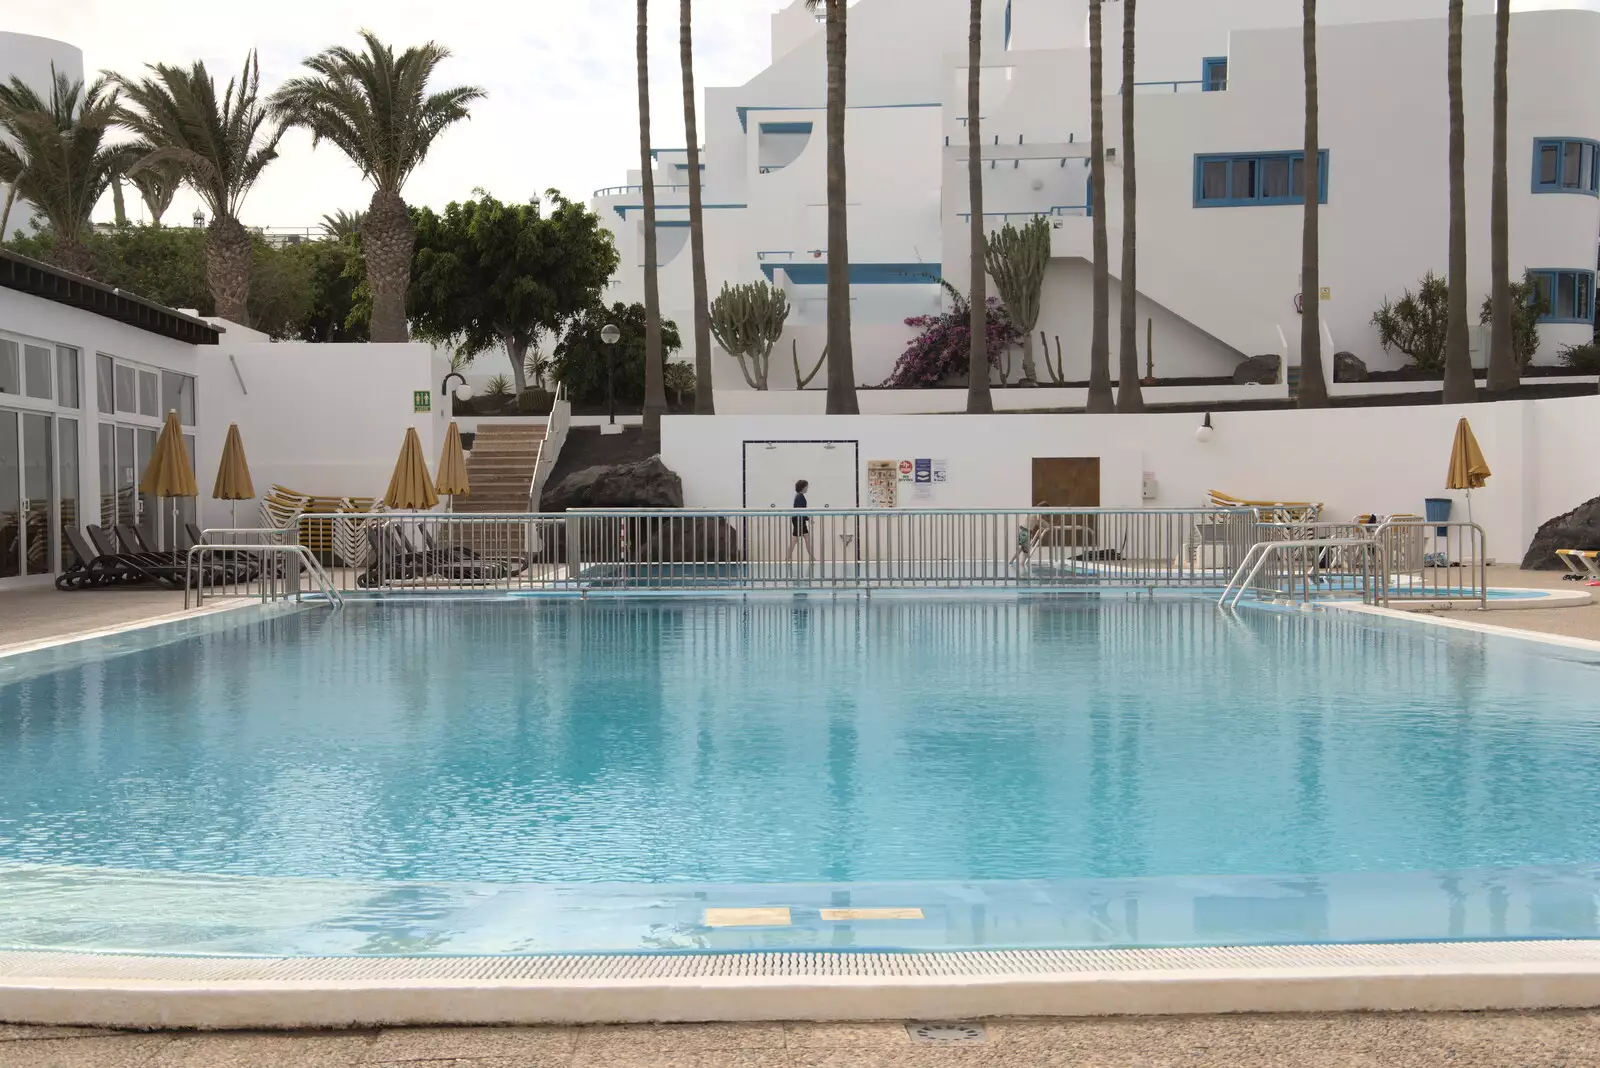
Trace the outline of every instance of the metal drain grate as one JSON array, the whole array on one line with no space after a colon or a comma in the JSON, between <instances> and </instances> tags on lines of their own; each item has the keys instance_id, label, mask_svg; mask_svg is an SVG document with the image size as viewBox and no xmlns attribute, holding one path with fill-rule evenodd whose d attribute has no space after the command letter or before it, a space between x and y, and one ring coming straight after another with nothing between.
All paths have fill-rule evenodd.
<instances>
[{"instance_id":1,"label":"metal drain grate","mask_svg":"<svg viewBox=\"0 0 1600 1068\"><path fill-rule=\"evenodd\" d=\"M982 1024L965 1022L907 1022L906 1028L911 1040L916 1043L938 1045L986 1043L988 1039L986 1029Z\"/></svg>"}]
</instances>

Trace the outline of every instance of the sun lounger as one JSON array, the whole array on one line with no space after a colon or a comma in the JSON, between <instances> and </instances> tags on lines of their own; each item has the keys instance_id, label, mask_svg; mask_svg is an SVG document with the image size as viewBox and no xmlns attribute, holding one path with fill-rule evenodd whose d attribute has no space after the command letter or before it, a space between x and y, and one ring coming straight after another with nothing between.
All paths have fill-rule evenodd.
<instances>
[{"instance_id":1,"label":"sun lounger","mask_svg":"<svg viewBox=\"0 0 1600 1068\"><path fill-rule=\"evenodd\" d=\"M151 581L146 575L135 570L115 555L107 556L89 544L76 529L66 528L64 532L69 546L77 559L57 577L55 583L58 589L65 591L89 588L102 588L115 585L137 585Z\"/></svg>"},{"instance_id":2,"label":"sun lounger","mask_svg":"<svg viewBox=\"0 0 1600 1068\"><path fill-rule=\"evenodd\" d=\"M1208 493L1208 504L1218 508L1259 508L1264 522L1300 524L1316 522L1324 506L1321 502L1297 501L1273 501L1244 499L1211 489Z\"/></svg>"},{"instance_id":3,"label":"sun lounger","mask_svg":"<svg viewBox=\"0 0 1600 1068\"><path fill-rule=\"evenodd\" d=\"M1600 552L1587 550L1567 549L1560 549L1555 552L1570 573L1562 577L1568 581L1581 581L1600 582Z\"/></svg>"}]
</instances>

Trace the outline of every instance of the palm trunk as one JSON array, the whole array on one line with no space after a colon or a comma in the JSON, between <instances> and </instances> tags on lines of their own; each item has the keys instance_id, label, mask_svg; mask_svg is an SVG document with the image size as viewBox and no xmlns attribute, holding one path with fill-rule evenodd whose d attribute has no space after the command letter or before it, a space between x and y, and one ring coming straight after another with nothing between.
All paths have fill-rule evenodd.
<instances>
[{"instance_id":1,"label":"palm trunk","mask_svg":"<svg viewBox=\"0 0 1600 1068\"><path fill-rule=\"evenodd\" d=\"M14 186L8 185L7 195L3 206L0 210L0 244L4 244L8 237L7 229L11 212L16 199L16 190Z\"/></svg>"},{"instance_id":2,"label":"palm trunk","mask_svg":"<svg viewBox=\"0 0 1600 1068\"><path fill-rule=\"evenodd\" d=\"M119 227L125 227L128 223L121 176L115 176L111 183L113 198L114 224Z\"/></svg>"},{"instance_id":3,"label":"palm trunk","mask_svg":"<svg viewBox=\"0 0 1600 1068\"><path fill-rule=\"evenodd\" d=\"M986 248L983 220L983 175L980 121L982 54L982 0L970 0L967 99L968 162L970 225L969 359L967 413L993 413L990 385L990 367L987 349L987 295L984 257Z\"/></svg>"},{"instance_id":4,"label":"palm trunk","mask_svg":"<svg viewBox=\"0 0 1600 1068\"><path fill-rule=\"evenodd\" d=\"M708 286L705 261L705 239L693 61L692 0L681 0L680 21L680 58L682 73L688 170L690 233L694 309L693 336L696 377L695 410L696 414L715 414Z\"/></svg>"},{"instance_id":5,"label":"palm trunk","mask_svg":"<svg viewBox=\"0 0 1600 1068\"><path fill-rule=\"evenodd\" d=\"M1302 190L1304 200L1301 273L1301 299L1300 376L1296 399L1300 407L1328 407L1329 401L1326 376L1322 359L1320 323L1320 244L1319 221L1320 177L1319 99L1316 0L1303 0L1303 50L1305 106L1304 184Z\"/></svg>"},{"instance_id":6,"label":"palm trunk","mask_svg":"<svg viewBox=\"0 0 1600 1068\"><path fill-rule=\"evenodd\" d=\"M1144 409L1140 383L1137 341L1137 310L1136 215L1137 193L1135 165L1135 32L1136 0L1124 0L1122 102L1123 234L1121 265L1119 358L1119 380L1115 405L1119 412L1138 412Z\"/></svg>"},{"instance_id":7,"label":"palm trunk","mask_svg":"<svg viewBox=\"0 0 1600 1068\"><path fill-rule=\"evenodd\" d=\"M405 342L409 340L406 313L406 299L415 240L414 228L406 205L398 193L379 188L373 193L360 236L361 249L372 294L372 311L369 334L372 343Z\"/></svg>"},{"instance_id":8,"label":"palm trunk","mask_svg":"<svg viewBox=\"0 0 1600 1068\"><path fill-rule=\"evenodd\" d=\"M252 247L251 236L238 220L229 216L217 215L206 229L205 250L208 287L212 295L215 315L242 326L249 326L248 300Z\"/></svg>"},{"instance_id":9,"label":"palm trunk","mask_svg":"<svg viewBox=\"0 0 1600 1068\"><path fill-rule=\"evenodd\" d=\"M643 216L644 289L646 322L645 337L645 391L643 403L643 425L646 434L659 433L661 417L666 410L658 270L657 216L653 175L648 69L648 0L637 0L637 63Z\"/></svg>"},{"instance_id":10,"label":"palm trunk","mask_svg":"<svg viewBox=\"0 0 1600 1068\"><path fill-rule=\"evenodd\" d=\"M1491 393L1503 394L1520 386L1520 366L1513 342L1514 327L1510 286L1509 243L1509 196L1507 163L1508 63L1510 20L1510 0L1496 0L1496 35L1493 82L1493 152L1491 201L1491 335L1487 387Z\"/></svg>"},{"instance_id":11,"label":"palm trunk","mask_svg":"<svg viewBox=\"0 0 1600 1068\"><path fill-rule=\"evenodd\" d=\"M1443 402L1447 404L1471 403L1477 399L1468 333L1466 196L1465 191L1465 144L1462 59L1463 0L1449 0L1448 31L1449 155L1449 220L1448 303Z\"/></svg>"},{"instance_id":12,"label":"palm trunk","mask_svg":"<svg viewBox=\"0 0 1600 1068\"><path fill-rule=\"evenodd\" d=\"M859 408L854 383L848 236L847 178L845 152L847 29L847 0L826 0L827 99L827 183L828 221L827 318L828 384L826 410L828 414L859 414Z\"/></svg>"},{"instance_id":13,"label":"palm trunk","mask_svg":"<svg viewBox=\"0 0 1600 1068\"><path fill-rule=\"evenodd\" d=\"M1103 60L1102 25L1102 0L1090 0L1090 75L1092 220L1093 232L1093 297L1090 375L1087 410L1092 413L1109 413L1115 408L1110 379L1109 362L1109 295L1106 177L1102 88Z\"/></svg>"},{"instance_id":14,"label":"palm trunk","mask_svg":"<svg viewBox=\"0 0 1600 1068\"><path fill-rule=\"evenodd\" d=\"M94 278L93 259L81 233L74 233L63 228L54 230L54 240L48 258L53 265L88 278Z\"/></svg>"}]
</instances>

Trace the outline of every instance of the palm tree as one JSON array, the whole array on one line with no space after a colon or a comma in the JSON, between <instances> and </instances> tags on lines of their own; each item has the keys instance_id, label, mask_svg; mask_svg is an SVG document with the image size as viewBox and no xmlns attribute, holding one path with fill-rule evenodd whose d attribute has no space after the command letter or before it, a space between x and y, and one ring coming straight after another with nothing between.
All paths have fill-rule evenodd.
<instances>
[{"instance_id":1,"label":"palm tree","mask_svg":"<svg viewBox=\"0 0 1600 1068\"><path fill-rule=\"evenodd\" d=\"M1093 291L1090 375L1087 410L1092 413L1106 413L1114 410L1109 368L1109 307L1108 240L1105 215L1107 210L1103 105L1102 94L1103 51L1102 34L1102 0L1090 0L1089 13L1090 25L1091 199L1093 234Z\"/></svg>"},{"instance_id":2,"label":"palm tree","mask_svg":"<svg viewBox=\"0 0 1600 1068\"><path fill-rule=\"evenodd\" d=\"M693 60L692 0L680 0L680 61L682 73L688 172L691 262L694 308L693 337L696 386L695 391L695 411L699 414L714 414L709 303L705 261L704 219Z\"/></svg>"},{"instance_id":3,"label":"palm tree","mask_svg":"<svg viewBox=\"0 0 1600 1068\"><path fill-rule=\"evenodd\" d=\"M969 324L968 413L993 413L993 406L989 378L990 369L987 346L987 309L985 263L986 242L983 221L983 175L980 125L982 50L982 0L970 0L967 108L971 292L968 300Z\"/></svg>"},{"instance_id":4,"label":"palm tree","mask_svg":"<svg viewBox=\"0 0 1600 1068\"><path fill-rule=\"evenodd\" d=\"M51 86L47 100L16 76L0 87L0 163L0 179L12 187L16 198L28 201L48 220L54 239L49 258L59 267L84 275L92 275L93 264L85 239L94 207L118 173L125 169L129 158L125 148L107 143L118 110L117 90L101 78L86 89L81 81L73 81L52 67Z\"/></svg>"},{"instance_id":5,"label":"palm tree","mask_svg":"<svg viewBox=\"0 0 1600 1068\"><path fill-rule=\"evenodd\" d=\"M827 186L828 220L827 311L828 391L826 409L828 414L857 414L859 410L854 384L850 297L850 265L848 249L848 217L845 148L847 32L847 0L806 0L808 9L824 8L826 28L827 82Z\"/></svg>"},{"instance_id":6,"label":"palm tree","mask_svg":"<svg viewBox=\"0 0 1600 1068\"><path fill-rule=\"evenodd\" d=\"M372 32L363 30L364 53L337 45L303 61L312 74L289 80L273 95L270 108L284 126L300 126L311 132L314 145L326 139L340 149L375 186L360 239L373 301L370 333L372 342L402 342L408 339L405 302L415 238L413 226L401 191L443 131L469 116L469 104L485 95L481 87L463 86L429 93L428 81L450 51L432 42L407 49L398 56Z\"/></svg>"},{"instance_id":7,"label":"palm tree","mask_svg":"<svg viewBox=\"0 0 1600 1068\"><path fill-rule=\"evenodd\" d=\"M150 164L136 169L127 176L138 191L150 215L152 226L160 227L163 214L169 209L176 192L182 181L182 173L173 163L169 162Z\"/></svg>"},{"instance_id":8,"label":"palm tree","mask_svg":"<svg viewBox=\"0 0 1600 1068\"><path fill-rule=\"evenodd\" d=\"M174 166L211 212L206 234L207 279L218 317L248 326L248 302L253 238L237 217L245 197L268 163L276 158L281 129L269 128L267 110L259 96L259 66L255 51L250 51L238 79L231 79L221 96L203 61L195 61L188 69L158 63L147 68L152 74L138 81L124 76L114 76L126 99L120 121L139 136L142 157L132 170L164 163Z\"/></svg>"},{"instance_id":9,"label":"palm tree","mask_svg":"<svg viewBox=\"0 0 1600 1068\"><path fill-rule=\"evenodd\" d=\"M1303 49L1305 110L1304 181L1302 192L1304 202L1301 275L1301 300L1300 377L1297 389L1297 400L1300 407L1327 407L1329 403L1326 377L1322 360L1320 312L1320 249L1319 220L1320 180L1319 99L1316 0L1303 0Z\"/></svg>"},{"instance_id":10,"label":"palm tree","mask_svg":"<svg viewBox=\"0 0 1600 1068\"><path fill-rule=\"evenodd\" d=\"M1140 382L1137 337L1136 202L1137 196L1135 165L1135 28L1136 0L1124 0L1122 99L1123 231L1120 300L1119 381L1116 397L1116 409L1120 412L1138 412L1144 409Z\"/></svg>"},{"instance_id":11,"label":"palm tree","mask_svg":"<svg viewBox=\"0 0 1600 1068\"><path fill-rule=\"evenodd\" d=\"M1492 393L1504 393L1520 386L1520 367L1513 343L1513 324L1509 255L1509 193L1507 164L1508 64L1510 21L1510 0L1497 0L1493 90L1493 154L1491 193L1491 337L1488 365L1487 388Z\"/></svg>"},{"instance_id":12,"label":"palm tree","mask_svg":"<svg viewBox=\"0 0 1600 1068\"><path fill-rule=\"evenodd\" d=\"M637 72L639 107L639 127L643 216L644 291L646 319L645 342L645 394L643 404L643 426L647 434L659 431L661 417L666 408L659 291L657 223L651 139L648 56L648 0L637 0Z\"/></svg>"},{"instance_id":13,"label":"palm tree","mask_svg":"<svg viewBox=\"0 0 1600 1068\"><path fill-rule=\"evenodd\" d=\"M1475 376L1471 361L1468 328L1467 271L1467 221L1466 217L1464 108L1462 86L1462 54L1463 0L1449 0L1447 69L1449 104L1449 207L1448 300L1443 402L1449 404L1470 403L1476 400Z\"/></svg>"},{"instance_id":14,"label":"palm tree","mask_svg":"<svg viewBox=\"0 0 1600 1068\"><path fill-rule=\"evenodd\" d=\"M323 214L321 228L325 240L342 241L352 237L359 237L366 214L360 211L352 212L340 209L331 214Z\"/></svg>"}]
</instances>

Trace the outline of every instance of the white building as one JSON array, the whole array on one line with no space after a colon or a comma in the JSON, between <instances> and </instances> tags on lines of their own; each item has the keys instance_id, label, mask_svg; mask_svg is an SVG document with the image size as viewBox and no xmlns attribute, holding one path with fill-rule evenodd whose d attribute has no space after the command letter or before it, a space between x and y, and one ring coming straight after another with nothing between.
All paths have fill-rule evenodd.
<instances>
[{"instance_id":1,"label":"white building","mask_svg":"<svg viewBox=\"0 0 1600 1068\"><path fill-rule=\"evenodd\" d=\"M76 83L85 77L82 50L67 43L31 35L0 31L0 84L9 84L13 78L19 78L47 100L52 82L52 69ZM14 203L0 240L20 229L27 232L33 219L33 210L26 202ZM0 213L10 193L10 187L0 181Z\"/></svg>"},{"instance_id":2,"label":"white building","mask_svg":"<svg viewBox=\"0 0 1600 1068\"><path fill-rule=\"evenodd\" d=\"M1295 0L1143 0L1138 9L1137 136L1140 319L1152 321L1157 377L1229 376L1244 355L1278 354L1298 364L1301 215L1291 171L1304 139L1301 4ZM1322 6L1318 39L1326 201L1321 216L1321 319L1325 353L1352 350L1376 370L1403 365L1403 355L1383 352L1369 319L1386 297L1397 298L1428 270L1446 274L1448 202L1445 4L1436 0L1342 0ZM851 7L847 145L856 377L864 385L883 381L912 333L902 320L940 307L936 276L967 288L966 0L861 0ZM741 88L707 90L703 117L708 276L713 296L724 281L774 280L792 296L791 335L812 361L821 351L826 304L825 51L821 24L796 0L773 17L772 65ZM983 87L984 209L990 226L1049 215L1055 240L1038 330L1061 343L1068 380L1087 379L1091 294L1087 0L991 0L986 9ZM1537 271L1553 290L1537 362L1555 363L1560 347L1591 338L1600 207L1595 156L1600 135L1600 5L1593 0L1512 0L1509 143L1512 272ZM1468 0L1464 48L1470 279L1472 320L1488 290L1493 24L1491 0ZM687 331L692 309L683 149L656 151L663 312ZM1110 270L1117 274L1122 222L1120 152L1121 6L1104 8ZM616 298L642 300L640 174L598 193L593 204L616 233L623 260ZM718 354L718 388L743 388L736 364ZM792 386L786 337L774 362L774 387ZM1474 362L1484 364L1484 332L1475 330Z\"/></svg>"}]
</instances>

